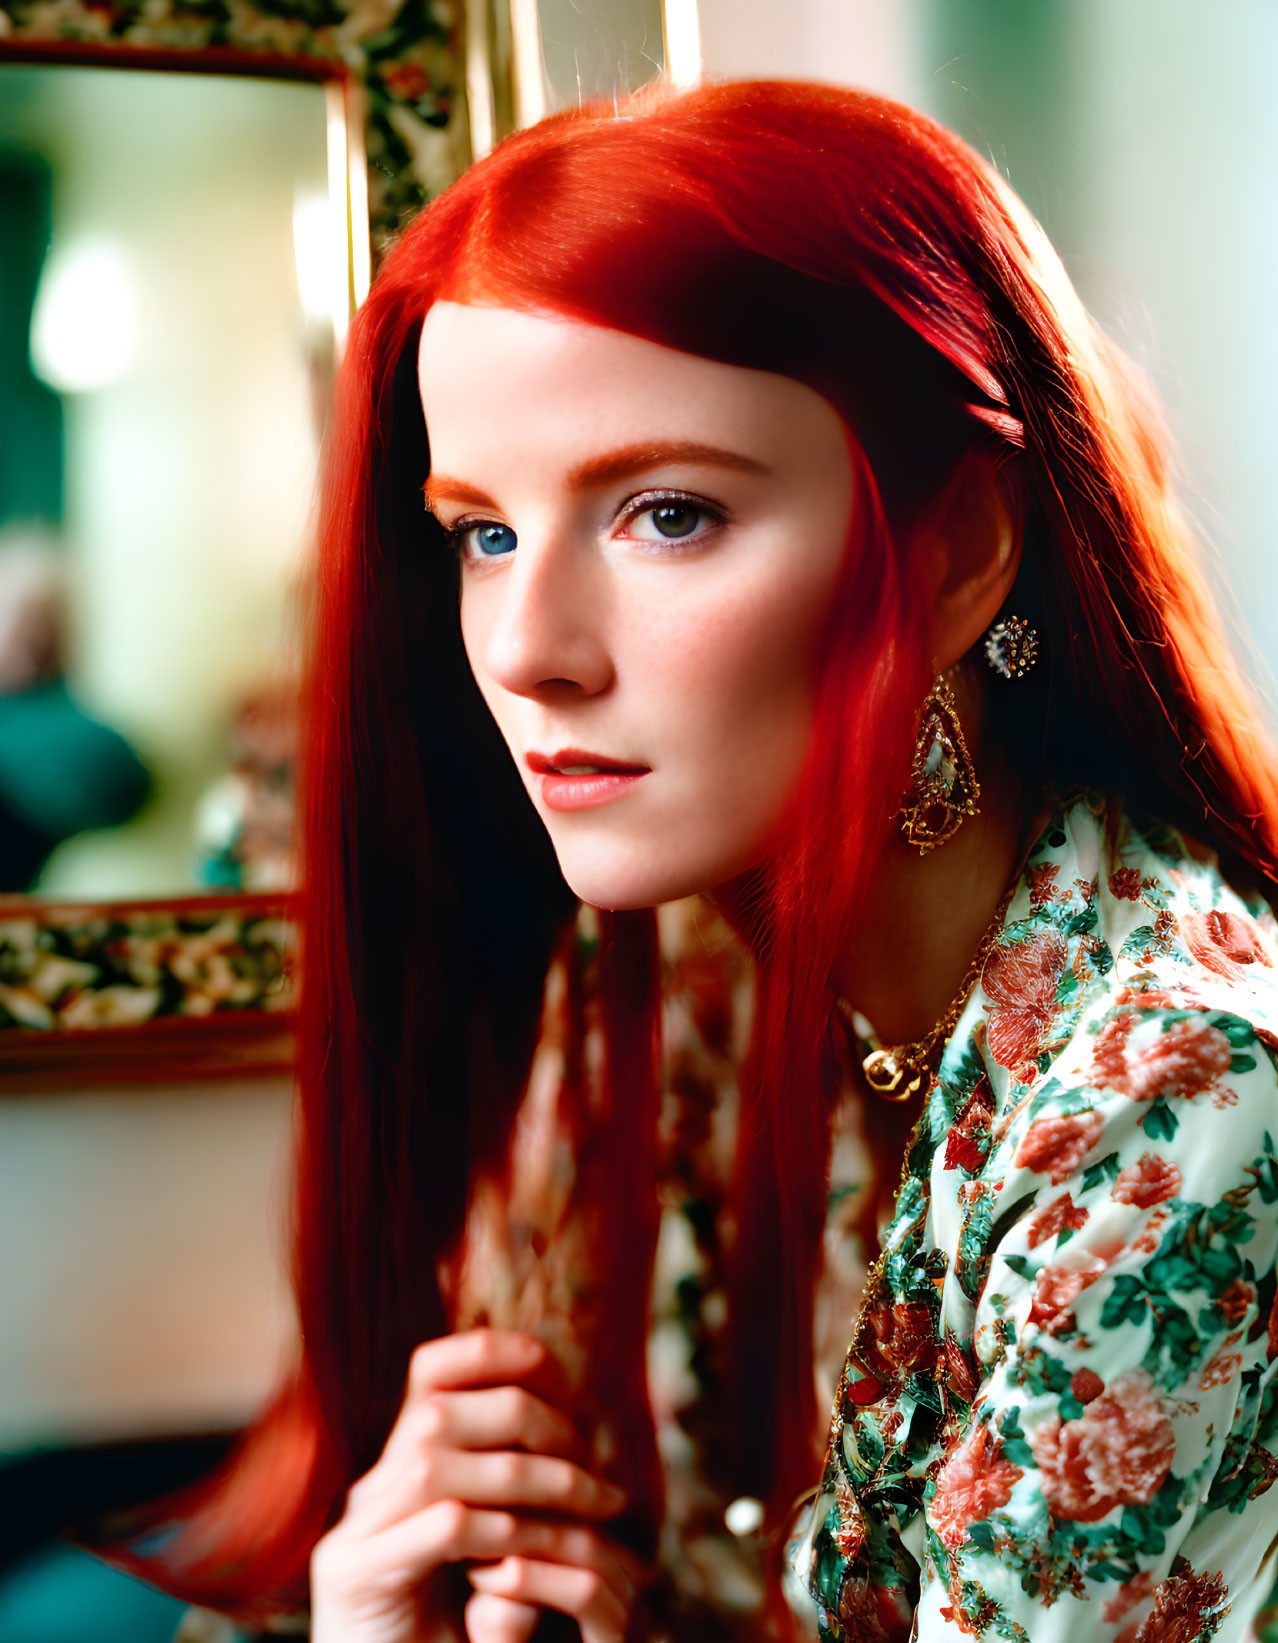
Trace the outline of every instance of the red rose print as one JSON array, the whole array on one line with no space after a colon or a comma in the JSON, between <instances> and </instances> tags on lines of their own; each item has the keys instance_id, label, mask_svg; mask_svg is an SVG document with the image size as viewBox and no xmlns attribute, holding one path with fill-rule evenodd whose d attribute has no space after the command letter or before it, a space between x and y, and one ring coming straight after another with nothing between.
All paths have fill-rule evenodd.
<instances>
[{"instance_id":1,"label":"red rose print","mask_svg":"<svg viewBox=\"0 0 1278 1643\"><path fill-rule=\"evenodd\" d=\"M1188 1570L1165 1579L1155 1590L1153 1610L1135 1635L1134 1643L1195 1643L1198 1638L1213 1636L1229 1596L1228 1587L1219 1572L1200 1574ZM1217 1617L1217 1624L1210 1624L1213 1617Z\"/></svg>"},{"instance_id":2,"label":"red rose print","mask_svg":"<svg viewBox=\"0 0 1278 1643\"><path fill-rule=\"evenodd\" d=\"M991 1005L987 1030L987 1045L996 1063L1013 1070L1033 1061L1048 1036L1056 1010L1056 989L1069 957L1063 939L1054 933L1037 935L1011 946L996 948L986 961L981 986Z\"/></svg>"},{"instance_id":3,"label":"red rose print","mask_svg":"<svg viewBox=\"0 0 1278 1643\"><path fill-rule=\"evenodd\" d=\"M1081 1292L1095 1282L1102 1270L1080 1271L1048 1266L1041 1269L1037 1275L1035 1298L1027 1321L1039 1324L1049 1334L1055 1335L1071 1327L1074 1321L1072 1312L1067 1310Z\"/></svg>"},{"instance_id":4,"label":"red rose print","mask_svg":"<svg viewBox=\"0 0 1278 1643\"><path fill-rule=\"evenodd\" d=\"M1053 1184L1058 1184L1074 1172L1099 1139L1105 1124L1100 1112L1090 1112L1040 1119L1031 1125L1022 1139L1013 1158L1013 1163L1039 1173L1049 1174Z\"/></svg>"},{"instance_id":5,"label":"red rose print","mask_svg":"<svg viewBox=\"0 0 1278 1643\"><path fill-rule=\"evenodd\" d=\"M952 1393L970 1404L975 1397L979 1384L979 1375L970 1347L965 1347L952 1331L947 1331L944 1340L944 1357L947 1380Z\"/></svg>"},{"instance_id":6,"label":"red rose print","mask_svg":"<svg viewBox=\"0 0 1278 1643\"><path fill-rule=\"evenodd\" d=\"M1146 1208L1176 1197L1182 1186L1182 1173L1178 1166L1146 1150L1136 1163L1126 1166L1116 1178L1111 1196L1118 1201Z\"/></svg>"},{"instance_id":7,"label":"red rose print","mask_svg":"<svg viewBox=\"0 0 1278 1643\"><path fill-rule=\"evenodd\" d=\"M936 1494L927 1509L928 1520L944 1544L951 1550L957 1550L966 1541L968 1524L983 1519L1010 1499L1013 1486L1024 1474L1021 1470L1006 1459L996 1438L992 1437L987 1426L978 1424L938 1473Z\"/></svg>"},{"instance_id":8,"label":"red rose print","mask_svg":"<svg viewBox=\"0 0 1278 1643\"><path fill-rule=\"evenodd\" d=\"M1159 1208L1146 1221L1142 1231L1131 1243L1129 1247L1133 1253L1152 1254L1158 1250L1162 1237L1162 1228L1167 1218L1167 1210Z\"/></svg>"},{"instance_id":9,"label":"red rose print","mask_svg":"<svg viewBox=\"0 0 1278 1643\"><path fill-rule=\"evenodd\" d=\"M1199 1379L1199 1386L1203 1391L1228 1383L1241 1368L1241 1354L1221 1352L1217 1354L1205 1367Z\"/></svg>"},{"instance_id":10,"label":"red rose print","mask_svg":"<svg viewBox=\"0 0 1278 1643\"><path fill-rule=\"evenodd\" d=\"M870 1322L880 1357L899 1372L914 1372L932 1367L937 1361L939 1346L929 1308L921 1302L898 1302L889 1307L881 1307L871 1315Z\"/></svg>"},{"instance_id":11,"label":"red rose print","mask_svg":"<svg viewBox=\"0 0 1278 1643\"><path fill-rule=\"evenodd\" d=\"M1104 1391L1104 1383L1096 1372L1086 1367L1075 1372L1070 1381L1070 1392L1082 1405L1092 1401Z\"/></svg>"},{"instance_id":12,"label":"red rose print","mask_svg":"<svg viewBox=\"0 0 1278 1643\"><path fill-rule=\"evenodd\" d=\"M1206 968L1231 980L1244 979L1251 966L1273 967L1273 960L1267 949L1259 926L1250 917L1214 908L1207 912L1186 915L1181 921L1181 933L1186 945L1196 960Z\"/></svg>"},{"instance_id":13,"label":"red rose print","mask_svg":"<svg viewBox=\"0 0 1278 1643\"><path fill-rule=\"evenodd\" d=\"M1071 1196L1068 1192L1052 1202L1031 1221L1027 1237L1028 1247L1032 1249L1065 1229L1078 1230L1086 1223L1088 1216L1087 1210L1073 1203Z\"/></svg>"},{"instance_id":14,"label":"red rose print","mask_svg":"<svg viewBox=\"0 0 1278 1643\"><path fill-rule=\"evenodd\" d=\"M1140 870L1133 868L1124 868L1113 871L1109 876L1108 885L1110 892L1116 899L1136 901L1140 898L1142 880Z\"/></svg>"},{"instance_id":15,"label":"red rose print","mask_svg":"<svg viewBox=\"0 0 1278 1643\"><path fill-rule=\"evenodd\" d=\"M1234 1281L1218 1299L1217 1304L1228 1322L1235 1323L1244 1318L1255 1297L1255 1292L1251 1284L1240 1279Z\"/></svg>"},{"instance_id":16,"label":"red rose print","mask_svg":"<svg viewBox=\"0 0 1278 1643\"><path fill-rule=\"evenodd\" d=\"M987 1083L983 1080L948 1133L944 1164L945 1169L960 1167L969 1172L976 1172L985 1161L993 1102L992 1093Z\"/></svg>"},{"instance_id":17,"label":"red rose print","mask_svg":"<svg viewBox=\"0 0 1278 1643\"><path fill-rule=\"evenodd\" d=\"M1153 1390L1152 1381L1144 1371L1134 1370L1114 1383L1102 1395L1089 1402L1080 1418L1062 1423L1056 1414L1030 1434L1029 1442L1042 1476L1042 1492L1055 1518L1093 1523L1118 1506L1146 1504L1157 1494L1169 1472L1175 1449L1173 1427Z\"/></svg>"},{"instance_id":18,"label":"red rose print","mask_svg":"<svg viewBox=\"0 0 1278 1643\"><path fill-rule=\"evenodd\" d=\"M1147 1569L1121 1585L1112 1599L1106 1603L1103 1614L1104 1621L1114 1623L1122 1619L1133 1608L1151 1594L1154 1589L1154 1576Z\"/></svg>"},{"instance_id":19,"label":"red rose print","mask_svg":"<svg viewBox=\"0 0 1278 1643\"><path fill-rule=\"evenodd\" d=\"M1233 1049L1223 1033L1199 1016L1172 1023L1167 1029L1144 1037L1134 1049L1130 1042L1136 1018L1122 1014L1108 1023L1098 1036L1093 1054L1092 1078L1098 1087L1117 1090L1136 1101L1148 1101L1160 1096L1178 1096L1190 1099L1201 1091L1212 1090L1218 1077L1228 1070Z\"/></svg>"},{"instance_id":20,"label":"red rose print","mask_svg":"<svg viewBox=\"0 0 1278 1643\"><path fill-rule=\"evenodd\" d=\"M1029 885L1031 906L1036 908L1057 898L1060 893L1055 883L1060 871L1059 864L1044 863L1031 868L1029 875Z\"/></svg>"}]
</instances>

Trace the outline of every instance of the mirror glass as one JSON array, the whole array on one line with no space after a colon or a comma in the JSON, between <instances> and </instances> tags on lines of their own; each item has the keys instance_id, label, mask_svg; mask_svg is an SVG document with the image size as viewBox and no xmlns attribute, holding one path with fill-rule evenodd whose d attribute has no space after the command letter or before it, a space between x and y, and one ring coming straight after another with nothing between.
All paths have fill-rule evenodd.
<instances>
[{"instance_id":1,"label":"mirror glass","mask_svg":"<svg viewBox=\"0 0 1278 1643\"><path fill-rule=\"evenodd\" d=\"M293 727L287 615L309 529L319 433L349 305L344 129L323 85L192 73L0 64L0 509L0 891L91 901L286 887Z\"/></svg>"}]
</instances>

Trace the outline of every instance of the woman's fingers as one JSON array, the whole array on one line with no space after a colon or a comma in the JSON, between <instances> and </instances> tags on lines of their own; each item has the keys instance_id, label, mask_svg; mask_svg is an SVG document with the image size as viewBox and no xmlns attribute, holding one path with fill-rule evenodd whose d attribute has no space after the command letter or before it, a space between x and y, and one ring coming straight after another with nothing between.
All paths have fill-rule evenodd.
<instances>
[{"instance_id":1,"label":"woman's fingers","mask_svg":"<svg viewBox=\"0 0 1278 1643\"><path fill-rule=\"evenodd\" d=\"M543 1612L539 1606L525 1604L492 1594L476 1592L466 1602L463 1618L468 1643L528 1643L536 1630Z\"/></svg>"},{"instance_id":2,"label":"woman's fingers","mask_svg":"<svg viewBox=\"0 0 1278 1643\"><path fill-rule=\"evenodd\" d=\"M424 1398L403 1423L402 1439L428 1447L483 1450L519 1448L573 1460L583 1459L583 1443L566 1414L520 1385L509 1384L477 1391L437 1391Z\"/></svg>"},{"instance_id":3,"label":"woman's fingers","mask_svg":"<svg viewBox=\"0 0 1278 1643\"><path fill-rule=\"evenodd\" d=\"M582 1630L583 1643L611 1643L623 1636L635 1597L636 1586L627 1567L627 1555L602 1532L583 1526L524 1520L500 1562L468 1569L467 1574L476 1592L514 1602L558 1609L574 1618Z\"/></svg>"},{"instance_id":4,"label":"woman's fingers","mask_svg":"<svg viewBox=\"0 0 1278 1643\"><path fill-rule=\"evenodd\" d=\"M520 1520L512 1513L479 1509L454 1499L439 1501L377 1533L369 1533L364 1526L343 1521L318 1543L312 1561L312 1577L320 1576L325 1585L341 1591L349 1584L362 1584L379 1590L403 1587L446 1563L499 1558L519 1544ZM532 1536L528 1543L534 1547L545 1543Z\"/></svg>"},{"instance_id":5,"label":"woman's fingers","mask_svg":"<svg viewBox=\"0 0 1278 1643\"><path fill-rule=\"evenodd\" d=\"M623 1490L563 1458L507 1450L497 1451L432 1450L421 1456L416 1469L418 1485L423 1501L457 1498L475 1506L515 1507L604 1520L619 1513L627 1498Z\"/></svg>"},{"instance_id":6,"label":"woman's fingers","mask_svg":"<svg viewBox=\"0 0 1278 1643\"><path fill-rule=\"evenodd\" d=\"M609 1578L600 1568L537 1560L521 1556L508 1556L492 1567L469 1569L468 1576L477 1593L507 1598L525 1604L557 1609L578 1621L584 1643L623 1643L633 1598L628 1588Z\"/></svg>"},{"instance_id":7,"label":"woman's fingers","mask_svg":"<svg viewBox=\"0 0 1278 1643\"><path fill-rule=\"evenodd\" d=\"M438 1502L360 1542L381 1565L407 1570L432 1568L446 1562L493 1563L511 1554L594 1568L623 1590L629 1580L617 1554L599 1533L583 1526L471 1506L455 1499Z\"/></svg>"},{"instance_id":8,"label":"woman's fingers","mask_svg":"<svg viewBox=\"0 0 1278 1643\"><path fill-rule=\"evenodd\" d=\"M376 1467L353 1487L347 1498L347 1516L366 1533L383 1531L433 1503L460 1502L474 1507L519 1508L601 1520L618 1514L627 1498L624 1492L569 1460L509 1450L494 1451L422 1449L412 1452L386 1453Z\"/></svg>"},{"instance_id":9,"label":"woman's fingers","mask_svg":"<svg viewBox=\"0 0 1278 1643\"><path fill-rule=\"evenodd\" d=\"M405 1405L438 1390L456 1390L519 1383L557 1402L564 1400L563 1374L555 1359L542 1342L528 1333L479 1328L426 1341L416 1348L410 1360Z\"/></svg>"}]
</instances>

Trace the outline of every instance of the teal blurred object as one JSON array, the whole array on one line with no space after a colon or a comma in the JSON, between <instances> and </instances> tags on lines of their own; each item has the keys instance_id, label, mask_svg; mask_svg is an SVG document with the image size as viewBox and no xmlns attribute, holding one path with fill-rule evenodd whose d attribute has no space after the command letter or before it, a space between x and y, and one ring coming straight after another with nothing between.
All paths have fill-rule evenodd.
<instances>
[{"instance_id":1,"label":"teal blurred object","mask_svg":"<svg viewBox=\"0 0 1278 1643\"><path fill-rule=\"evenodd\" d=\"M0 891L26 890L57 843L86 829L116 826L133 816L153 787L150 774L121 734L87 716L69 696L64 680L55 679L0 696Z\"/></svg>"},{"instance_id":2,"label":"teal blurred object","mask_svg":"<svg viewBox=\"0 0 1278 1643\"><path fill-rule=\"evenodd\" d=\"M120 734L86 715L69 696L63 679L42 682L0 698L0 787L11 806L28 824L56 837L66 837L88 828L117 825L128 819L148 795L151 781L145 767Z\"/></svg>"},{"instance_id":3,"label":"teal blurred object","mask_svg":"<svg viewBox=\"0 0 1278 1643\"><path fill-rule=\"evenodd\" d=\"M61 1542L46 1546L0 1576L0 1638L5 1643L130 1643L170 1643L186 1605L106 1566L91 1556Z\"/></svg>"},{"instance_id":4,"label":"teal blurred object","mask_svg":"<svg viewBox=\"0 0 1278 1643\"><path fill-rule=\"evenodd\" d=\"M0 241L5 247L0 263L0 522L40 520L55 526L63 519L64 431L62 397L32 373L28 350L30 325L37 289L48 248L52 221L53 175L47 160L24 149L7 146L0 148Z\"/></svg>"}]
</instances>

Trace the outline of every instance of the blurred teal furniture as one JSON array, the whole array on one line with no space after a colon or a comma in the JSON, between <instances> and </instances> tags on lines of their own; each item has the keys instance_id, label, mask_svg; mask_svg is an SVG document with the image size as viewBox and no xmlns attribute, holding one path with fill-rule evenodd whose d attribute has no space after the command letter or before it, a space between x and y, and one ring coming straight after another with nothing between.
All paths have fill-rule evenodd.
<instances>
[{"instance_id":1,"label":"blurred teal furniture","mask_svg":"<svg viewBox=\"0 0 1278 1643\"><path fill-rule=\"evenodd\" d=\"M186 1605L116 1571L65 1543L51 1543L0 1575L0 1638L6 1643L170 1643Z\"/></svg>"}]
</instances>

